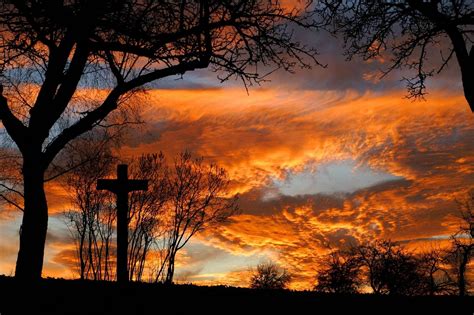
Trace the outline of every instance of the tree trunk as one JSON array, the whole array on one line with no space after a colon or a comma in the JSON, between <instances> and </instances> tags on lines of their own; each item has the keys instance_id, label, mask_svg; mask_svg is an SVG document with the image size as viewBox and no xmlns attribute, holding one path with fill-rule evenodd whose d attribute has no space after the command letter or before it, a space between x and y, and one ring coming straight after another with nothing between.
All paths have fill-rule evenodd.
<instances>
[{"instance_id":1,"label":"tree trunk","mask_svg":"<svg viewBox=\"0 0 474 315\"><path fill-rule=\"evenodd\" d=\"M39 280L41 276L43 264L44 252L48 222L48 209L44 187L44 169L35 158L24 158L23 168L24 192L24 210L21 228L20 229L20 238L19 251L16 266L15 276L17 279L31 281Z\"/></svg>"},{"instance_id":2,"label":"tree trunk","mask_svg":"<svg viewBox=\"0 0 474 315\"><path fill-rule=\"evenodd\" d=\"M463 68L461 69L462 77L463 88L465 97L469 105L472 112L474 113L474 53L473 56L469 58L469 60Z\"/></svg>"},{"instance_id":3,"label":"tree trunk","mask_svg":"<svg viewBox=\"0 0 474 315\"><path fill-rule=\"evenodd\" d=\"M459 296L465 296L465 286L466 288L465 281L465 266L462 264L460 267L459 273L458 284L459 292Z\"/></svg>"},{"instance_id":4,"label":"tree trunk","mask_svg":"<svg viewBox=\"0 0 474 315\"><path fill-rule=\"evenodd\" d=\"M466 281L465 276L466 272L466 268L469 261L469 251L468 247L461 247L462 249L462 253L461 262L459 268L458 289L459 287L459 296L465 296L466 294Z\"/></svg>"},{"instance_id":5,"label":"tree trunk","mask_svg":"<svg viewBox=\"0 0 474 315\"><path fill-rule=\"evenodd\" d=\"M110 280L109 273L109 238L110 237L106 236L105 241L105 252L104 271L104 280L108 281ZM108 232L109 231L105 232L108 233Z\"/></svg>"},{"instance_id":6,"label":"tree trunk","mask_svg":"<svg viewBox=\"0 0 474 315\"><path fill-rule=\"evenodd\" d=\"M175 258L175 254L174 253L170 255L168 263L168 268L166 276L165 284L170 285L173 283L174 271Z\"/></svg>"},{"instance_id":7,"label":"tree trunk","mask_svg":"<svg viewBox=\"0 0 474 315\"><path fill-rule=\"evenodd\" d=\"M451 40L457 58L458 64L460 68L462 80L463 88L463 92L472 112L474 112L474 46L471 47L469 51L467 51L466 43L462 35L457 28L453 28L446 30Z\"/></svg>"},{"instance_id":8,"label":"tree trunk","mask_svg":"<svg viewBox=\"0 0 474 315\"><path fill-rule=\"evenodd\" d=\"M85 279L85 269L86 264L84 256L84 248L85 234L85 230L84 233L81 233L79 245L79 251L80 269L80 279L83 280Z\"/></svg>"}]
</instances>

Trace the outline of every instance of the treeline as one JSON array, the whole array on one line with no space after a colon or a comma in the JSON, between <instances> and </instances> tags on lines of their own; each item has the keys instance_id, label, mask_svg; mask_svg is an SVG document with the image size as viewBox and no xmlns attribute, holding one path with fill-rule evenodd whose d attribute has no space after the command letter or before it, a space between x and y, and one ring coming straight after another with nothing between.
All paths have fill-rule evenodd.
<instances>
[{"instance_id":1,"label":"treeline","mask_svg":"<svg viewBox=\"0 0 474 315\"><path fill-rule=\"evenodd\" d=\"M451 294L467 295L467 284L466 277L468 262L465 258L464 248L454 247L445 250L434 249L420 253L411 252L400 245L388 240L379 240L373 242L355 246L347 250L336 250L331 252L322 259L320 268L316 277L316 284L314 289L319 292L345 294L372 292L376 294L403 295L411 296L416 295L432 295Z\"/></svg>"},{"instance_id":2,"label":"treeline","mask_svg":"<svg viewBox=\"0 0 474 315\"><path fill-rule=\"evenodd\" d=\"M470 246L464 242L457 242L457 244L445 249L433 249L420 253L415 253L408 250L398 243L387 240L378 240L351 247L346 250L333 250L319 259L314 291L322 293L344 294L375 293L373 294L410 296L429 295L467 295L469 283L467 280L470 257L466 249ZM256 289L287 289L295 275L273 261L260 263L254 270L250 278L250 287Z\"/></svg>"},{"instance_id":3,"label":"treeline","mask_svg":"<svg viewBox=\"0 0 474 315\"><path fill-rule=\"evenodd\" d=\"M172 162L168 162L163 154L147 154L129 161L129 178L149 179L149 187L147 191L136 191L129 194L129 229L128 268L130 280L138 281L173 283L175 269L176 255L194 235L205 228L224 221L237 211L236 198L228 193L229 178L225 170L214 164L205 164L202 158L193 158L190 153L186 152L176 156ZM108 192L96 190L97 179L113 177L118 159L108 150L97 151L85 144L78 146L74 153L75 157L79 156L83 162L70 171L65 177L65 184L70 193L72 207L64 212L64 218L76 246L77 273L81 279L104 280L114 280L116 264L116 219L115 196Z\"/></svg>"},{"instance_id":4,"label":"treeline","mask_svg":"<svg viewBox=\"0 0 474 315\"><path fill-rule=\"evenodd\" d=\"M468 277L470 264L474 251L474 191L471 191L463 201L458 201L461 217L459 230L449 237L450 244L444 248L433 248L429 250L415 252L407 250L401 244L386 240L380 240L351 247L346 250L338 250L332 251L322 260L320 269L317 276L315 290L322 292L351 294L369 290L377 294L412 295L425 295L456 294L463 296L468 294Z\"/></svg>"},{"instance_id":5,"label":"treeline","mask_svg":"<svg viewBox=\"0 0 474 315\"><path fill-rule=\"evenodd\" d=\"M408 250L403 244L389 240L378 240L350 246L345 249L336 249L321 257L317 263L318 271L315 280L314 290L323 293L348 294L367 293L410 296L421 295L468 295L470 266L474 250L474 191L472 191L464 201L458 202L461 210L461 223L458 231L449 237L447 246L422 250ZM286 289L295 276L272 261L259 264L252 274L250 280L250 287L258 289Z\"/></svg>"}]
</instances>

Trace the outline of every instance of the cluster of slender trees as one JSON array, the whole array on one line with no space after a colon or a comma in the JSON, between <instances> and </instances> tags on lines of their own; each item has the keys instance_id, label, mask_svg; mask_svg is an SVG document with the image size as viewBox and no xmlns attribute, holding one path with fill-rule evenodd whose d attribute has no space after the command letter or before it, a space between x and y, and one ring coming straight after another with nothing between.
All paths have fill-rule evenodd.
<instances>
[{"instance_id":1,"label":"cluster of slender trees","mask_svg":"<svg viewBox=\"0 0 474 315\"><path fill-rule=\"evenodd\" d=\"M130 161L130 177L135 178L145 178L149 180L149 190L130 193L129 202L129 212L128 268L129 280L172 283L175 272L176 257L179 250L183 248L194 235L205 228L224 221L237 211L236 196L229 195L228 188L229 181L225 170L214 164L205 164L202 158L193 158L189 152L178 154L173 163L168 163L163 153L143 155ZM77 270L81 279L107 280L115 280L116 234L115 229L116 221L115 198L110 193L96 190L97 179L111 176L113 161L118 160L108 150L100 153L86 151L82 153L95 155L92 159L68 173L65 180L70 192L73 207L63 214L76 246Z\"/></svg>"}]
</instances>

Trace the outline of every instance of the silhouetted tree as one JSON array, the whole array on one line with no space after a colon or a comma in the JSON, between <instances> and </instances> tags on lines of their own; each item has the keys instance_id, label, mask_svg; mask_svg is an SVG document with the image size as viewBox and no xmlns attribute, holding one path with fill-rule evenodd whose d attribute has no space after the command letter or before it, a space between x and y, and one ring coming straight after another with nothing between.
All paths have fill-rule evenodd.
<instances>
[{"instance_id":1,"label":"silhouetted tree","mask_svg":"<svg viewBox=\"0 0 474 315\"><path fill-rule=\"evenodd\" d=\"M15 274L20 279L37 279L41 277L48 220L48 206L44 188L45 172L65 146L80 135L99 125L111 126L107 118L114 112L126 109L132 93L150 82L210 66L223 81L233 77L241 78L245 84L258 83L266 75L259 70L274 67L290 70L296 66L309 67L316 62L314 50L307 48L292 36L295 27L310 28L307 17L300 12L283 10L278 1L262 0L215 1L211 0L189 1L130 1L103 0L53 1L49 0L29 1L8 0L0 2L0 51L2 58L0 78L6 90L0 89L0 118L5 129L18 148L22 155L23 213L19 250ZM85 87L93 95L84 103L78 87ZM62 119L64 115L72 113L75 119Z\"/></svg>"},{"instance_id":2,"label":"silhouetted tree","mask_svg":"<svg viewBox=\"0 0 474 315\"><path fill-rule=\"evenodd\" d=\"M418 268L424 280L424 290L423 294L429 295L448 294L452 294L453 281L446 264L447 250L436 249L432 249L418 255Z\"/></svg>"},{"instance_id":3,"label":"silhouetted tree","mask_svg":"<svg viewBox=\"0 0 474 315\"><path fill-rule=\"evenodd\" d=\"M464 243L464 242L457 239L453 239L453 245L446 259L452 270L451 270L454 276L456 285L456 290L461 297L467 295L468 282L466 278L466 273L469 262L472 256L472 246Z\"/></svg>"},{"instance_id":4,"label":"silhouetted tree","mask_svg":"<svg viewBox=\"0 0 474 315\"><path fill-rule=\"evenodd\" d=\"M210 226L224 222L238 210L236 203L237 197L228 196L228 189L229 179L226 171L214 164L206 165L201 158L193 158L189 152L180 154L175 160L173 169L169 172L168 184L169 201L167 205L166 214L167 226L164 238L166 246L164 263L156 275L156 279L164 278L164 283L171 284L174 276L176 255L188 242L195 234Z\"/></svg>"},{"instance_id":5,"label":"silhouetted tree","mask_svg":"<svg viewBox=\"0 0 474 315\"><path fill-rule=\"evenodd\" d=\"M275 263L270 261L258 264L256 269L253 273L250 280L250 287L254 289L286 289L291 280L291 275L286 269L282 268Z\"/></svg>"},{"instance_id":6,"label":"silhouetted tree","mask_svg":"<svg viewBox=\"0 0 474 315\"><path fill-rule=\"evenodd\" d=\"M143 155L130 161L130 176L138 178L146 178L150 181L148 191L130 193L129 202L129 217L128 268L130 280L142 281L146 267L149 273L155 273L155 281L163 281L170 284L173 280L176 255L196 233L215 224L223 222L237 211L236 197L227 196L228 179L225 170L214 165L204 165L202 158L193 159L189 153L179 154L172 169L167 165L164 155L160 153ZM68 186L72 191L73 200L76 208L65 213L68 225L77 246L81 278L110 280L110 267L115 261L110 255L110 248L116 248L111 243L115 230L116 211L113 196L96 189L97 179L109 176L113 157L106 154L96 155L96 158L72 171L66 176ZM151 251L159 254L158 258L148 259Z\"/></svg>"},{"instance_id":7,"label":"silhouetted tree","mask_svg":"<svg viewBox=\"0 0 474 315\"><path fill-rule=\"evenodd\" d=\"M368 283L375 294L408 295L416 295L424 293L424 278L418 267L418 262L415 256L405 250L390 240L378 240L374 242L360 245L353 249L354 254L360 262L365 274Z\"/></svg>"},{"instance_id":8,"label":"silhouetted tree","mask_svg":"<svg viewBox=\"0 0 474 315\"><path fill-rule=\"evenodd\" d=\"M165 204L170 198L169 192L168 171L164 156L161 152L160 154L146 154L131 162L130 166L130 174L132 178L144 178L148 179L148 191L136 191L131 193L129 199L129 215L128 268L130 280L141 281L146 267L150 251L154 249L159 238L164 236L166 220L166 211Z\"/></svg>"},{"instance_id":9,"label":"silhouetted tree","mask_svg":"<svg viewBox=\"0 0 474 315\"><path fill-rule=\"evenodd\" d=\"M366 60L381 57L392 60L384 74L403 67L416 71L416 75L411 78L406 78L410 97L422 97L425 93L425 84L426 78L442 71L455 56L461 72L461 76L465 97L472 111L474 111L474 49L472 43L474 39L474 2L470 0L447 1L443 0L363 0L348 1L343 0L323 0L314 2L319 23L333 33L342 35L345 43L345 51L349 59L356 55L360 55Z\"/></svg>"},{"instance_id":10,"label":"silhouetted tree","mask_svg":"<svg viewBox=\"0 0 474 315\"><path fill-rule=\"evenodd\" d=\"M361 271L361 264L358 258L349 253L338 250L339 251L333 251L328 254L322 259L321 264L322 265L316 277L317 283L314 289L319 292L342 294L352 294L357 293L362 284Z\"/></svg>"},{"instance_id":11,"label":"silhouetted tree","mask_svg":"<svg viewBox=\"0 0 474 315\"><path fill-rule=\"evenodd\" d=\"M75 208L65 212L66 222L77 247L79 266L79 272L81 279L112 280L114 275L112 270L115 260L112 256L112 248L115 253L115 244L112 242L115 234L116 214L115 199L110 193L96 190L97 180L111 175L112 167L118 159L106 152L97 154L93 149L91 153L91 141L87 141L86 152L74 151L75 156L84 156L92 153L95 157L79 167L77 167L66 175L67 186L71 193ZM160 220L163 215L164 204L168 197L167 167L164 163L164 157L161 153L144 155L131 161L130 168L130 173L132 177L149 179L149 190L142 192L132 192L129 201L129 230L128 267L130 280L141 281L149 253L158 237L162 235L164 229L160 224Z\"/></svg>"},{"instance_id":12,"label":"silhouetted tree","mask_svg":"<svg viewBox=\"0 0 474 315\"><path fill-rule=\"evenodd\" d=\"M116 217L114 201L110 194L96 189L97 180L109 174L116 159L108 149L97 151L97 146L93 146L95 140L86 136L80 144L76 142L75 148L71 153L73 159L82 159L82 163L78 165L74 161L70 162L76 167L63 179L70 193L73 209L67 210L64 214L67 226L75 243L79 267L79 275L81 279L112 280L114 276L112 254L115 247L113 243L114 227Z\"/></svg>"},{"instance_id":13,"label":"silhouetted tree","mask_svg":"<svg viewBox=\"0 0 474 315\"><path fill-rule=\"evenodd\" d=\"M462 296L469 294L467 288L469 283L466 276L468 267L474 252L474 191L470 191L468 195L464 200L459 202L462 221L458 231L451 236L452 246L447 258L448 263L451 265L456 281L458 294Z\"/></svg>"}]
</instances>

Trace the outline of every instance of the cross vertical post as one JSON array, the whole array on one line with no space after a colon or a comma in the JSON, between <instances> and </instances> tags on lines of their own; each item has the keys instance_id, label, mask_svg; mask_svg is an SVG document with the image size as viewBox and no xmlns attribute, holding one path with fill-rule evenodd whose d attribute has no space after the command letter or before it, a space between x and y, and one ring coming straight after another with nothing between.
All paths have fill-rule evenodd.
<instances>
[{"instance_id":1,"label":"cross vertical post","mask_svg":"<svg viewBox=\"0 0 474 315\"><path fill-rule=\"evenodd\" d=\"M148 180L134 180L128 179L128 166L125 164L119 164L117 167L117 179L99 179L97 182L97 190L108 190L115 194L117 199L117 278L117 282L125 283L129 281L128 266L127 255L128 257L128 226L129 216L128 193L132 191L141 190L147 190L148 186Z\"/></svg>"},{"instance_id":2,"label":"cross vertical post","mask_svg":"<svg viewBox=\"0 0 474 315\"><path fill-rule=\"evenodd\" d=\"M117 195L116 193L117 201L117 282L123 282L128 280L127 260L128 244L128 206L128 191L124 189L128 178L128 169L127 165L122 164L117 166Z\"/></svg>"}]
</instances>

